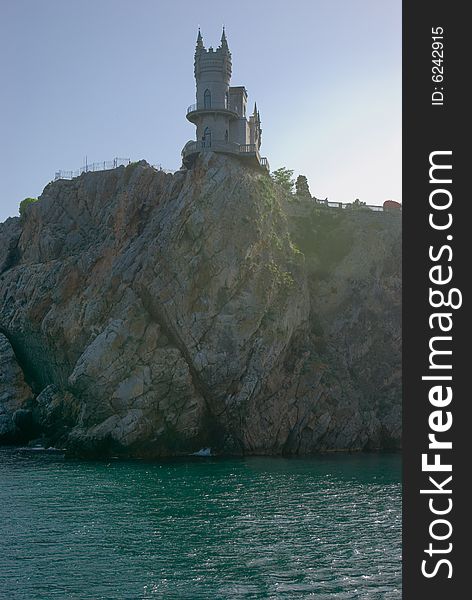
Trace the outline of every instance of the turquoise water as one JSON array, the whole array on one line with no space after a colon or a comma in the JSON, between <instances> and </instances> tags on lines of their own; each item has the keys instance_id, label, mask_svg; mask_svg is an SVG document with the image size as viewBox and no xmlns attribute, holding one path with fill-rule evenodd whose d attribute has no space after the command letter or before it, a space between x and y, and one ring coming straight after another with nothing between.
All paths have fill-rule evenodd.
<instances>
[{"instance_id":1,"label":"turquoise water","mask_svg":"<svg viewBox=\"0 0 472 600\"><path fill-rule=\"evenodd\" d=\"M400 599L401 591L401 463L398 454L341 455L305 459L261 458L231 459L195 459L155 463L141 462L80 462L58 456L2 449L0 455L0 600L67 599L108 600L160 598L201 600L224 599Z\"/></svg>"}]
</instances>

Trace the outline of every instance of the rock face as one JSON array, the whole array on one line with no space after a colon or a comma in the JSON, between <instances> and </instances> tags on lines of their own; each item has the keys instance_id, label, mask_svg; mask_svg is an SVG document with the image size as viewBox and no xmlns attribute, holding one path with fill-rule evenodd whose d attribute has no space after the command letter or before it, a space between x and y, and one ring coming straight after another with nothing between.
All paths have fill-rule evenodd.
<instances>
[{"instance_id":1,"label":"rock face","mask_svg":"<svg viewBox=\"0 0 472 600\"><path fill-rule=\"evenodd\" d=\"M29 408L29 401L32 400L33 395L31 390L24 379L23 373L17 362L14 352L7 338L2 334L0 334L0 443L10 443L23 438L29 434L28 421L31 421L31 411Z\"/></svg>"},{"instance_id":2,"label":"rock face","mask_svg":"<svg viewBox=\"0 0 472 600\"><path fill-rule=\"evenodd\" d=\"M316 207L312 201L286 197L267 174L221 155L207 154L190 170L166 175L143 162L48 185L37 203L28 206L22 219L10 219L0 226L0 328L10 342L36 397L31 408L35 425L50 442L82 455L112 454L138 456L160 456L187 453L209 446L223 453L309 453L321 450L399 447L401 437L400 220L397 215ZM14 409L3 399L5 414Z\"/></svg>"}]
</instances>

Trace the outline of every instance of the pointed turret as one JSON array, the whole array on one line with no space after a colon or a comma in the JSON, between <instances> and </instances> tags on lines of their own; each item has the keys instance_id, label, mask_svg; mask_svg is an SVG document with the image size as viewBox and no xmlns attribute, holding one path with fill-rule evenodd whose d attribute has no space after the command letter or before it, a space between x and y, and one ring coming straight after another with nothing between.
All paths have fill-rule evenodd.
<instances>
[{"instance_id":1,"label":"pointed turret","mask_svg":"<svg viewBox=\"0 0 472 600\"><path fill-rule=\"evenodd\" d=\"M199 50L203 49L204 48L202 35L201 34L200 28L198 28L198 33L196 45L196 49Z\"/></svg>"},{"instance_id":2,"label":"pointed turret","mask_svg":"<svg viewBox=\"0 0 472 600\"><path fill-rule=\"evenodd\" d=\"M225 27L223 26L221 41L220 47L223 53L225 53L230 57L231 57L231 53L230 53L225 31Z\"/></svg>"},{"instance_id":3,"label":"pointed turret","mask_svg":"<svg viewBox=\"0 0 472 600\"><path fill-rule=\"evenodd\" d=\"M254 120L258 125L260 129L260 114L258 109L257 108L257 103L255 102L254 106L253 117Z\"/></svg>"}]
</instances>

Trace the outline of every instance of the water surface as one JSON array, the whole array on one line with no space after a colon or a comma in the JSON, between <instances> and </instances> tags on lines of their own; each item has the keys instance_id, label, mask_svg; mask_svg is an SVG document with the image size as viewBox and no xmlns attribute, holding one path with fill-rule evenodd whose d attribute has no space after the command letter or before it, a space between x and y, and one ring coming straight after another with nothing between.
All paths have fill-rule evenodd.
<instances>
[{"instance_id":1,"label":"water surface","mask_svg":"<svg viewBox=\"0 0 472 600\"><path fill-rule=\"evenodd\" d=\"M264 599L357 599L382 600L401 599L401 463L398 454L339 455L308 458L191 459L156 463L139 462L85 462L49 455L0 448L0 600L49 600L73 598L83 600L138 600L152 598L201 600Z\"/></svg>"}]
</instances>

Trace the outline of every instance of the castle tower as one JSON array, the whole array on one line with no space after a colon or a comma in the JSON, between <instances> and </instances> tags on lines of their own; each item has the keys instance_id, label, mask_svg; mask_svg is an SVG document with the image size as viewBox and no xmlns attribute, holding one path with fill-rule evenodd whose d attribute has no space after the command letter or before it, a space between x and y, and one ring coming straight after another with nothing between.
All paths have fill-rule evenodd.
<instances>
[{"instance_id":1,"label":"castle tower","mask_svg":"<svg viewBox=\"0 0 472 600\"><path fill-rule=\"evenodd\" d=\"M199 29L197 37L194 61L194 72L196 83L196 103L187 108L187 119L196 126L196 141L191 141L186 144L182 152L183 164L190 167L199 153L209 151L232 154L268 169L267 159L260 157L261 134L260 117L256 105L252 117L246 118L247 100L247 92L244 86L230 86L232 70L232 60L225 32L224 26L220 44L216 50L211 47L206 49Z\"/></svg>"},{"instance_id":2,"label":"castle tower","mask_svg":"<svg viewBox=\"0 0 472 600\"><path fill-rule=\"evenodd\" d=\"M186 118L197 126L196 137L204 148L215 148L229 142L230 134L230 122L239 117L229 106L229 85L232 69L231 57L226 38L224 27L220 45L215 51L212 47L205 49L200 31L199 29L195 53L194 70L196 85L196 104L189 107Z\"/></svg>"}]
</instances>

